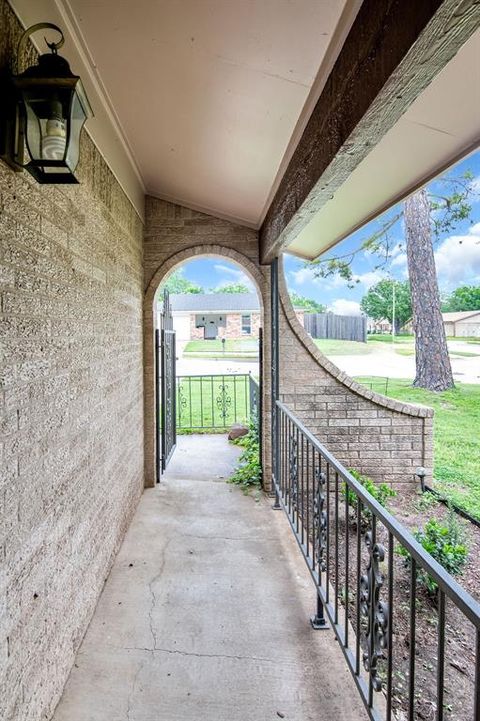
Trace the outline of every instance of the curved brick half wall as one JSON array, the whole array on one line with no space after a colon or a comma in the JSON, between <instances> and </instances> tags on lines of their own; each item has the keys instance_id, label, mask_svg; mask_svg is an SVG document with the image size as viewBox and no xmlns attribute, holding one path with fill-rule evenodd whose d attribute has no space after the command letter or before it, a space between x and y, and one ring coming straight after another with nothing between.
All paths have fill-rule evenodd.
<instances>
[{"instance_id":1,"label":"curved brick half wall","mask_svg":"<svg viewBox=\"0 0 480 721\"><path fill-rule=\"evenodd\" d=\"M424 465L430 475L433 462L433 409L406 404L373 392L358 383L341 371L322 354L299 322L291 304L282 270L279 274L280 310L280 397L309 430L347 467L356 469L378 481L396 483L412 482L416 467Z\"/></svg>"}]
</instances>

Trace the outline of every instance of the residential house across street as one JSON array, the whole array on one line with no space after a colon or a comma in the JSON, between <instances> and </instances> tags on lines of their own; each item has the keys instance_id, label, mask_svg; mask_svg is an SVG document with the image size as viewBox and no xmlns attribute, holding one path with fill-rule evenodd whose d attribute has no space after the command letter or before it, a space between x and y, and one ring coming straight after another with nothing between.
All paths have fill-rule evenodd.
<instances>
[{"instance_id":1,"label":"residential house across street","mask_svg":"<svg viewBox=\"0 0 480 721\"><path fill-rule=\"evenodd\" d=\"M448 312L442 313L446 335L456 337L480 337L480 310L474 311Z\"/></svg>"},{"instance_id":2,"label":"residential house across street","mask_svg":"<svg viewBox=\"0 0 480 721\"><path fill-rule=\"evenodd\" d=\"M247 337L258 338L260 323L260 307L258 297L254 291L250 293L220 293L198 294L171 294L170 299L172 310L174 330L178 341L198 340L233 339L239 339ZM303 309L296 309L297 316L303 326Z\"/></svg>"}]
</instances>

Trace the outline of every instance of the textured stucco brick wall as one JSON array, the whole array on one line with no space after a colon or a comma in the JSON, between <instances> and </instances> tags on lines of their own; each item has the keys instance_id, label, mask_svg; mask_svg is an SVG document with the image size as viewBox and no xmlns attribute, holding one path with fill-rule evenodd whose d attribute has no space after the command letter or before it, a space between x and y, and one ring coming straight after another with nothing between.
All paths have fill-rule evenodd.
<instances>
[{"instance_id":1,"label":"textured stucco brick wall","mask_svg":"<svg viewBox=\"0 0 480 721\"><path fill-rule=\"evenodd\" d=\"M153 305L156 291L163 278L184 261L197 256L205 255L225 257L236 263L250 275L260 293L263 307L265 311L264 324L264 374L263 378L265 390L264 419L265 436L264 451L264 463L266 488L270 481L270 373L269 369L270 347L270 308L269 285L270 271L269 266L260 266L258 260L258 234L254 230L164 201L146 196L146 220L144 238L144 284L145 290L144 313L145 403L145 481L147 486L154 485L156 476L155 419L154 328Z\"/></svg>"},{"instance_id":2,"label":"textured stucco brick wall","mask_svg":"<svg viewBox=\"0 0 480 721\"><path fill-rule=\"evenodd\" d=\"M356 468L377 480L412 483L415 468L422 464L430 471L433 463L432 452L433 412L429 409L412 406L382 397L355 383L322 355L305 332L290 302L282 272L280 278L281 311L280 344L280 387L282 398L298 417L345 465ZM144 251L145 261L144 348L145 364L145 476L147 485L153 485L155 480L154 395L155 386L153 356L153 303L156 290L164 277L185 260L200 255L222 255L236 261L253 277L261 291L265 310L264 327L264 454L265 488L269 488L271 467L270 422L270 338L269 267L258 265L257 234L253 231L210 216L153 198L147 198Z\"/></svg>"},{"instance_id":3,"label":"textured stucco brick wall","mask_svg":"<svg viewBox=\"0 0 480 721\"><path fill-rule=\"evenodd\" d=\"M356 383L346 374L342 372L321 353L300 324L290 302L282 271L279 278L280 297L280 397L309 430L345 465L356 469L377 481L385 481L393 484L414 483L414 471L419 466L425 466L430 477L433 464L433 411L429 408L410 405L379 395Z\"/></svg>"},{"instance_id":4,"label":"textured stucco brick wall","mask_svg":"<svg viewBox=\"0 0 480 721\"><path fill-rule=\"evenodd\" d=\"M0 602L0 718L5 721L43 721L51 716L113 560L143 487L142 308L142 224L86 133L82 139L79 186L40 186L26 173L14 173L0 160L0 275L1 297L0 336L1 357ZM10 7L0 0L0 62L4 65L18 41L20 29Z\"/></svg>"}]
</instances>

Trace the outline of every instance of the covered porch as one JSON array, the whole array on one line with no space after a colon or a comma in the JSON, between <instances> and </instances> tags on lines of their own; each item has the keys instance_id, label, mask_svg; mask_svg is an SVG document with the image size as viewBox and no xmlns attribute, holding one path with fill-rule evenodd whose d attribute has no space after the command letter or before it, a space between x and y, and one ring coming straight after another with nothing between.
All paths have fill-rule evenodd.
<instances>
[{"instance_id":1,"label":"covered porch","mask_svg":"<svg viewBox=\"0 0 480 721\"><path fill-rule=\"evenodd\" d=\"M375 0L140 0L136 2L65 0L0 0L0 61L11 102L3 104L0 185L2 375L1 379L0 586L0 717L5 721L212 721L281 718L303 721L419 721L419 700L429 674L428 704L437 721L480 721L480 607L349 472L349 468L400 490L413 487L419 466L428 481L433 466L433 411L377 395L342 372L320 352L297 320L281 264L284 251L312 260L479 145L478 96L471 80L480 49L480 3L470 0L381 1ZM185 260L205 255L229 259L247 274L258 292L262 325L261 414L262 492L257 502L224 483L237 452L219 438L182 437L164 474L159 439L159 346L155 336L156 297L165 278ZM56 94L65 77L55 77L39 103L40 123L12 89L45 48L41 32L24 37L24 29L39 23L55 56L60 49L82 81L94 112L81 132L72 101L66 113ZM445 630L461 618L467 674L455 699L444 697L449 648ZM438 602L426 620L416 594L419 573L432 577L439 587ZM78 164L66 165L69 121L78 129ZM69 184L47 182L57 160L68 173ZM419 668L417 650L425 641L434 663ZM401 604L409 607L408 630L394 615ZM18 152L27 127L34 142ZM410 556L398 562L400 545ZM36 166L26 164L36 149Z\"/></svg>"},{"instance_id":2,"label":"covered porch","mask_svg":"<svg viewBox=\"0 0 480 721\"><path fill-rule=\"evenodd\" d=\"M331 630L314 632L307 619L315 610L315 592L284 514L274 512L269 498L246 496L236 487L226 484L240 451L222 435L182 435L161 485L144 493L106 583L55 714L54 721L133 721L214 719L218 721L273 720L307 721L312 720L363 721L367 718L357 702L356 691Z\"/></svg>"}]
</instances>

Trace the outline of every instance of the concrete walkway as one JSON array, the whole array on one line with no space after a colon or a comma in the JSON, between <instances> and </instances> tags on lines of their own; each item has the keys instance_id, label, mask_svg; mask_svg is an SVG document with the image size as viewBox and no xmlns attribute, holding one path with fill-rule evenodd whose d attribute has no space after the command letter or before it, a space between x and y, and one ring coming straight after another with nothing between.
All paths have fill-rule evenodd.
<instances>
[{"instance_id":1,"label":"concrete walkway","mask_svg":"<svg viewBox=\"0 0 480 721\"><path fill-rule=\"evenodd\" d=\"M266 721L284 718L290 721L366 721L363 709L331 631L313 631L307 621L315 603L312 585L282 512L271 511L271 501L265 498L257 502L223 480L239 451L220 436L181 436L167 475L157 488L146 491L103 591L53 721Z\"/></svg>"}]
</instances>

